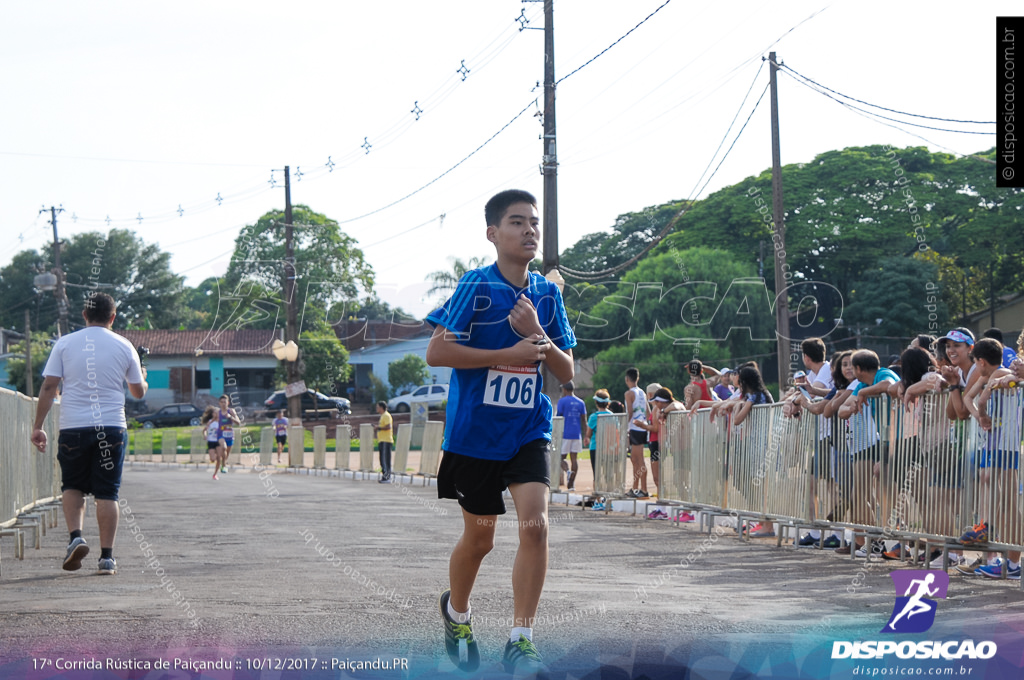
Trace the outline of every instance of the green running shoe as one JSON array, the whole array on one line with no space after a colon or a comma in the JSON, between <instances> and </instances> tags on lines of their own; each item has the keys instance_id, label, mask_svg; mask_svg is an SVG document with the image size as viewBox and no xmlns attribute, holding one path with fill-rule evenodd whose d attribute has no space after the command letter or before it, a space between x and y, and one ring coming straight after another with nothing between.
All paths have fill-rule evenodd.
<instances>
[{"instance_id":1,"label":"green running shoe","mask_svg":"<svg viewBox=\"0 0 1024 680\"><path fill-rule=\"evenodd\" d=\"M522 678L529 677L538 679L547 677L547 669L534 643L521 634L517 642L509 641L506 645L503 658L504 670L515 678Z\"/></svg>"},{"instance_id":2,"label":"green running shoe","mask_svg":"<svg viewBox=\"0 0 1024 680\"><path fill-rule=\"evenodd\" d=\"M466 624L458 624L450 618L447 611L450 598L450 590L446 590L440 594L439 603L439 609L445 624L445 648L452 663L460 670L464 672L474 671L479 665L480 660L478 646L472 631L472 619Z\"/></svg>"}]
</instances>

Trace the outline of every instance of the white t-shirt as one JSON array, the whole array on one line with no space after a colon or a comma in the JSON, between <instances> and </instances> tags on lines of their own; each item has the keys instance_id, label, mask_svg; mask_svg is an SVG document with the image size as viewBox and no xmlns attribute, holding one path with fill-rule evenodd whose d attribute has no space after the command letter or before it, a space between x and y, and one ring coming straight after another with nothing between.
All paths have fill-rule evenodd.
<instances>
[{"instance_id":1,"label":"white t-shirt","mask_svg":"<svg viewBox=\"0 0 1024 680\"><path fill-rule=\"evenodd\" d=\"M55 344L43 371L43 377L53 376L63 379L59 428L63 430L98 426L126 428L124 382L139 384L143 382L138 354L129 341L106 328L98 326L89 326L60 338Z\"/></svg>"},{"instance_id":2,"label":"white t-shirt","mask_svg":"<svg viewBox=\"0 0 1024 680\"><path fill-rule=\"evenodd\" d=\"M834 381L832 376L830 362L825 360L818 372L808 370L806 373L806 378L809 385L813 385L820 382L826 389L831 390L834 386Z\"/></svg>"}]
</instances>

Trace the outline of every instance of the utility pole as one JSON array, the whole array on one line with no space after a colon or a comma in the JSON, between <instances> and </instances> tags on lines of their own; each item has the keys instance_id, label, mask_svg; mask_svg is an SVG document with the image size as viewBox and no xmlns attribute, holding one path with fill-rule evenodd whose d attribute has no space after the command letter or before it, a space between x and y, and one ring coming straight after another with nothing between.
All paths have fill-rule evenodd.
<instances>
[{"instance_id":1,"label":"utility pole","mask_svg":"<svg viewBox=\"0 0 1024 680\"><path fill-rule=\"evenodd\" d=\"M554 42L553 13L553 0L543 0L545 19L544 34L545 64L544 78L543 143L542 170L544 179L543 190L543 217L542 221L543 237L543 273L546 274L559 265L557 193L557 165L556 140Z\"/></svg>"},{"instance_id":2,"label":"utility pole","mask_svg":"<svg viewBox=\"0 0 1024 680\"><path fill-rule=\"evenodd\" d=\"M31 338L30 315L30 309L25 309L25 359L26 381L27 394L30 398L34 396L33 372L31 358Z\"/></svg>"},{"instance_id":3,"label":"utility pole","mask_svg":"<svg viewBox=\"0 0 1024 680\"><path fill-rule=\"evenodd\" d=\"M284 273L284 290L286 310L286 323L285 342L293 342L298 344L297 323L297 314L295 308L295 291L296 275L293 242L293 228L292 207L290 193L290 167L285 165L284 172L285 202L285 239L286 249ZM295 361L285 361L286 381L289 386L299 381L298 356ZM288 397L288 418L300 418L301 404L301 395L297 394Z\"/></svg>"},{"instance_id":4,"label":"utility pole","mask_svg":"<svg viewBox=\"0 0 1024 680\"><path fill-rule=\"evenodd\" d=\"M68 304L61 259L61 250L58 235L56 214L65 210L61 207L55 209L52 205L49 210L51 214L51 221L53 233L53 247L55 270L57 281L55 292L58 306L58 337L65 335L69 332L68 321ZM39 213L47 212L44 207Z\"/></svg>"},{"instance_id":5,"label":"utility pole","mask_svg":"<svg viewBox=\"0 0 1024 680\"><path fill-rule=\"evenodd\" d=\"M775 311L778 342L778 370L780 395L788 385L790 353L788 295L780 295L787 287L785 272L789 269L786 265L785 234L779 127L777 77L776 73L778 69L775 51L769 54L770 68L772 157L772 179L774 262L776 305Z\"/></svg>"}]
</instances>

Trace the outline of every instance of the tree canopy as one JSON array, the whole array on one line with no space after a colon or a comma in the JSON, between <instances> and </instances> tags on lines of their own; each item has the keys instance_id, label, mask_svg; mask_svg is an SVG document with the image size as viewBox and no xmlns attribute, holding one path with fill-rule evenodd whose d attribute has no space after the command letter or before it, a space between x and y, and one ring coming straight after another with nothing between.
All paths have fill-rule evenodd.
<instances>
[{"instance_id":1,"label":"tree canopy","mask_svg":"<svg viewBox=\"0 0 1024 680\"><path fill-rule=\"evenodd\" d=\"M302 205L293 206L292 220L294 225L293 248L297 281L295 295L300 325L306 329L326 320L326 312L334 303L357 298L359 294L373 292L374 274L354 239L341 231L337 222ZM238 236L233 256L219 292L216 328L273 328L280 325L285 313L283 296L286 248L283 211L273 210L263 215L255 224L245 227Z\"/></svg>"},{"instance_id":2,"label":"tree canopy","mask_svg":"<svg viewBox=\"0 0 1024 680\"><path fill-rule=\"evenodd\" d=\"M185 314L183 277L173 274L170 269L170 255L154 244L147 244L131 230L113 229L107 233L87 232L75 235L62 242L61 259L65 274L69 321L72 329L82 325L81 314L86 296L94 290L110 293L119 307L114 328L144 327L177 328ZM24 323L24 308L33 308L33 327L44 329L56 327L57 307L52 293L41 294L34 288L33 279L39 273L53 269L52 249L47 248L40 251L27 250L16 254L9 265L0 270L0 325L20 329Z\"/></svg>"}]
</instances>

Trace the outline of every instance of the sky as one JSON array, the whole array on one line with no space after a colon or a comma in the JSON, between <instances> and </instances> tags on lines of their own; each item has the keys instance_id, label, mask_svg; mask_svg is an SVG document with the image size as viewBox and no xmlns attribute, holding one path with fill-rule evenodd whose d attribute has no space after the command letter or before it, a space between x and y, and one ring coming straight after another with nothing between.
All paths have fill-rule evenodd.
<instances>
[{"instance_id":1,"label":"sky","mask_svg":"<svg viewBox=\"0 0 1024 680\"><path fill-rule=\"evenodd\" d=\"M543 5L517 0L348 2L55 2L6 3L0 33L0 87L6 103L0 110L0 204L4 206L2 267L20 250L44 247L53 239L47 208L60 205L59 236L124 227L172 254L172 269L193 285L225 271L240 229L284 204L283 167L292 169L292 201L334 218L358 242L376 273L375 291L383 300L418 316L430 310L437 298L426 296L428 273L451 268L450 257L494 256L484 236L483 205L495 192L515 186L543 196L540 171L543 50ZM835 91L898 111L965 121L995 121L995 16L1019 13L1012 2L730 2L555 0L554 12L557 101L559 250L564 250L586 234L610 229L618 215L674 200L701 197L771 167L769 96L753 109L770 78L764 58L773 49L785 65ZM806 163L823 151L878 143L968 155L994 146L995 134L964 134L886 124L849 110L780 72L779 96L782 163ZM916 120L934 127L995 133L995 126ZM709 183L705 172L719 163L730 144L735 144ZM521 13L530 29L519 31Z\"/></svg>"}]
</instances>

